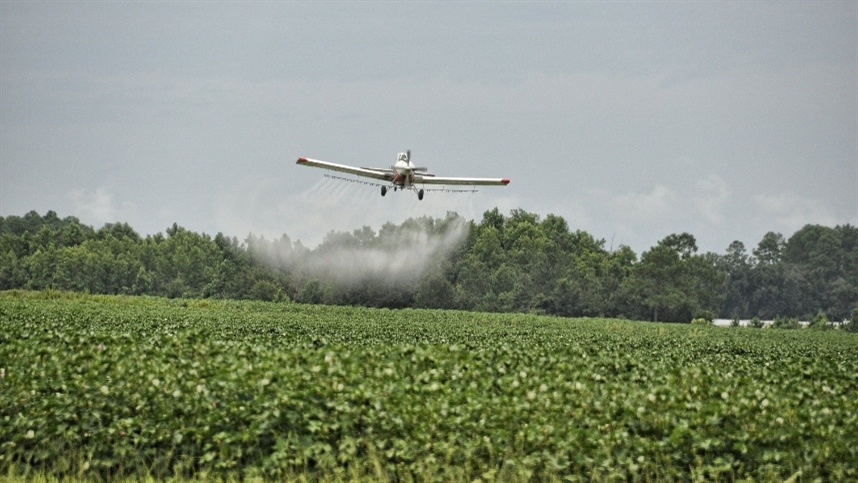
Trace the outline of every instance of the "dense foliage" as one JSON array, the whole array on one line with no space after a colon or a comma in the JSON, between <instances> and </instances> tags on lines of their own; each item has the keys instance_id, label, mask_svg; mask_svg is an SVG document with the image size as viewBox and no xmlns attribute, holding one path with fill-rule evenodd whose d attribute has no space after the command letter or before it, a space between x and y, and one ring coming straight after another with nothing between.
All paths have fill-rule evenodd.
<instances>
[{"instance_id":1,"label":"dense foliage","mask_svg":"<svg viewBox=\"0 0 858 483\"><path fill-rule=\"evenodd\" d=\"M552 214L545 217L515 209L506 217L496 209L485 213L479 223L467 222L453 212L443 219L409 219L401 225L386 224L377 232L366 226L351 233L330 233L318 247L310 249L284 235L271 241L251 234L242 242L219 233L214 238L189 231L175 224L165 232L142 237L125 223L108 224L96 230L71 217L60 219L55 212L0 218L0 289L60 289L102 294L144 294L171 297L199 297L225 299L293 300L302 302L399 308L417 307L548 314L566 316L617 316L638 319L688 322L694 318L773 318L779 315L809 320L821 313L830 321L846 320L858 305L858 228L847 225L832 228L809 224L788 238L769 232L749 254L741 241L732 242L725 254L699 253L694 236L687 233L669 235L639 256L627 246L606 249L605 243L580 230L571 230L563 218Z\"/></svg>"},{"instance_id":2,"label":"dense foliage","mask_svg":"<svg viewBox=\"0 0 858 483\"><path fill-rule=\"evenodd\" d=\"M858 479L858 398L858 339L828 331L725 330L708 326L645 324L604 319L562 319L539 316L427 310L391 310L293 304L71 295L58 293L6 293L0 298L0 474L97 477L143 476L147 478L216 476L285 478L336 475L382 480L501 481L555 478L633 480L734 480L781 481L798 476L802 480L844 481Z\"/></svg>"},{"instance_id":3,"label":"dense foliage","mask_svg":"<svg viewBox=\"0 0 858 483\"><path fill-rule=\"evenodd\" d=\"M52 211L42 217L33 211L22 217L0 218L0 289L20 288L37 290L53 289L101 294L157 295L171 297L259 298L272 300L277 298L282 287L287 285L285 278L254 259L244 245L240 245L237 239L218 235L214 238L189 231L175 224L166 230L166 236L160 233L143 238L125 223L107 224L97 230L82 224L74 217L60 218Z\"/></svg>"}]
</instances>

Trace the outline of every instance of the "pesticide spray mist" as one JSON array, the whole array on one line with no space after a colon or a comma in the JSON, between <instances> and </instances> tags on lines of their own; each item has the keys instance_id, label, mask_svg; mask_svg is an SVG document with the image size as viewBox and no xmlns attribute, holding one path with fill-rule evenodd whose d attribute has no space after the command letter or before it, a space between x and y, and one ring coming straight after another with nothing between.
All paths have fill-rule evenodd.
<instances>
[{"instance_id":1,"label":"pesticide spray mist","mask_svg":"<svg viewBox=\"0 0 858 483\"><path fill-rule=\"evenodd\" d=\"M449 212L446 218L436 219L425 217L408 219L399 226L388 222L376 234L369 226L349 233L330 232L317 248L310 250L284 236L279 240L270 242L256 240L250 250L267 264L289 275L293 282L299 287L311 282L346 291L360 289L367 291L393 289L402 292L413 292L426 272L433 268L440 269L449 256L465 239L469 225L461 216Z\"/></svg>"}]
</instances>

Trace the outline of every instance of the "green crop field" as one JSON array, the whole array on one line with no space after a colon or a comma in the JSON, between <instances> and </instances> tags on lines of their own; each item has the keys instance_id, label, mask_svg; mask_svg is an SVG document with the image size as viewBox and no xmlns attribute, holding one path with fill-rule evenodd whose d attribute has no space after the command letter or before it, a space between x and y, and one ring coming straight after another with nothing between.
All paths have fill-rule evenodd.
<instances>
[{"instance_id":1,"label":"green crop field","mask_svg":"<svg viewBox=\"0 0 858 483\"><path fill-rule=\"evenodd\" d=\"M839 331L733 329L596 319L567 319L522 315L420 310L390 310L289 304L72 295L60 293L0 293L0 479L213 479L449 481L665 481L677 480L832 481L858 479L858 337Z\"/></svg>"}]
</instances>

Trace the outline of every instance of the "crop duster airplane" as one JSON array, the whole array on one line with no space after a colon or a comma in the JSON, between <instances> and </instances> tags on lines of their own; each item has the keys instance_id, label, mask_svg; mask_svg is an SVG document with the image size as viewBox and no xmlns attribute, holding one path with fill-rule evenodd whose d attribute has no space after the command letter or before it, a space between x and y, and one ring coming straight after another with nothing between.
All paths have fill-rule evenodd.
<instances>
[{"instance_id":1,"label":"crop duster airplane","mask_svg":"<svg viewBox=\"0 0 858 483\"><path fill-rule=\"evenodd\" d=\"M422 201L424 194L424 189L416 186L429 185L493 185L506 186L511 180L507 178L480 178L458 177L441 177L427 172L428 168L415 166L411 161L410 149L406 152L398 154L396 163L389 168L356 167L301 157L297 159L297 164L327 169L388 182L389 185L381 184L381 195L385 196L390 187L395 191L409 189L417 192L418 199Z\"/></svg>"}]
</instances>

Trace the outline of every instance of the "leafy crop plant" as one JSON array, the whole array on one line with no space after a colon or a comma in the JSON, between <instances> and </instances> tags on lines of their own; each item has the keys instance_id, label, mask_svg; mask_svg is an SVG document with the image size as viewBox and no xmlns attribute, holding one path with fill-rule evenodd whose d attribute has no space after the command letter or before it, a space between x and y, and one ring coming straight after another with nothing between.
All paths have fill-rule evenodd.
<instances>
[{"instance_id":1,"label":"leafy crop plant","mask_svg":"<svg viewBox=\"0 0 858 483\"><path fill-rule=\"evenodd\" d=\"M90 480L139 479L358 481L706 481L858 480L858 338L835 331L728 330L715 327L428 310L386 310L277 303L179 300L44 293L11 292L0 295L0 474L10 479L56 478Z\"/></svg>"}]
</instances>

